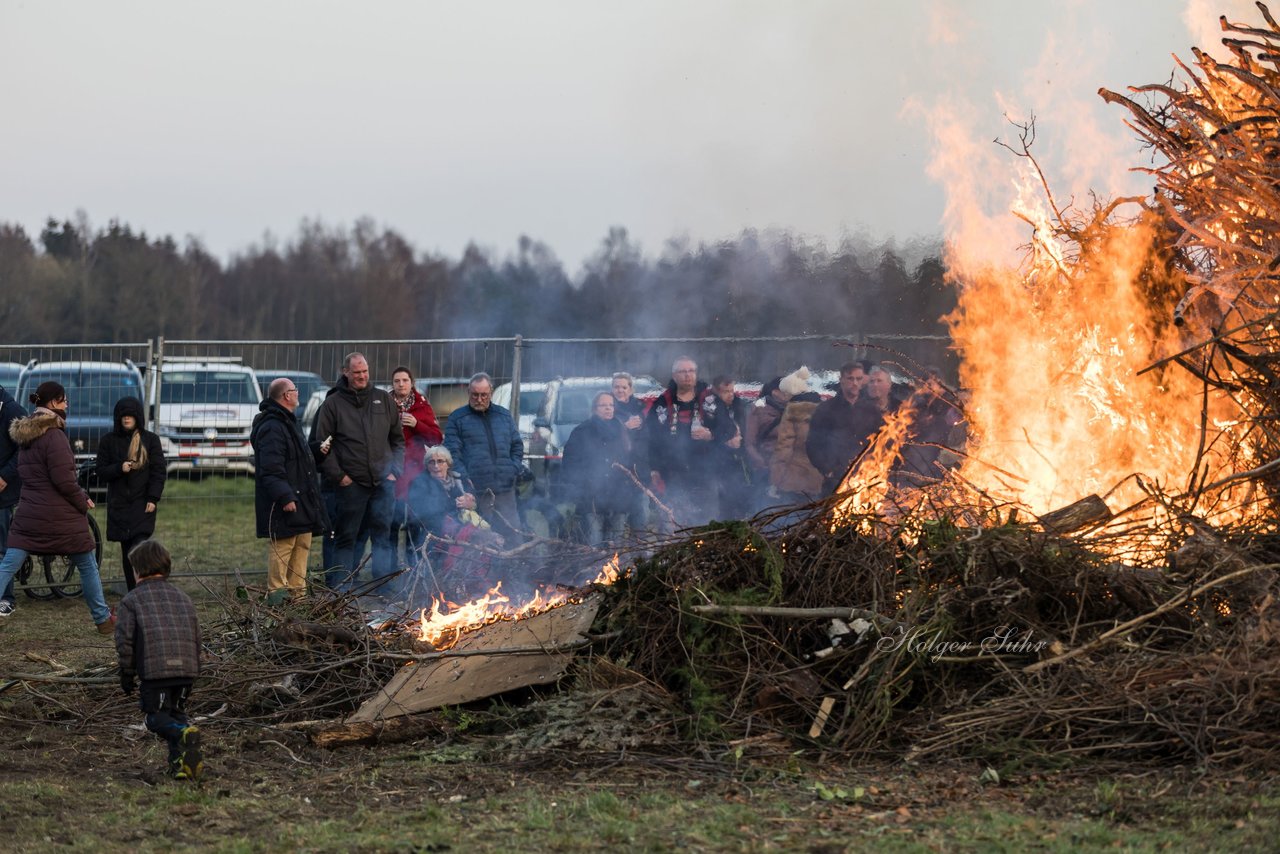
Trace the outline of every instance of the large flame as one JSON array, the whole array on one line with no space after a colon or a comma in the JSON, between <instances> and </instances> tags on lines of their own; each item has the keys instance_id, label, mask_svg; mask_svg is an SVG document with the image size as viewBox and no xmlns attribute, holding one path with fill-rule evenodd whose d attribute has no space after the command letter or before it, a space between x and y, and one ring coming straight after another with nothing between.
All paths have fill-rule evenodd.
<instances>
[{"instance_id":1,"label":"large flame","mask_svg":"<svg viewBox=\"0 0 1280 854\"><path fill-rule=\"evenodd\" d=\"M947 319L961 360L960 383L969 391L970 453L955 476L968 490L1042 515L1093 494L1103 497L1113 513L1141 502L1154 491L1174 497L1252 462L1239 425L1240 407L1220 394L1210 393L1191 371L1165 360L1195 342L1172 323L1175 304L1187 281L1170 271L1154 218L1134 204L1118 206L1126 220L1100 205L1085 210L1054 199L1036 161L1029 156L1005 158L1019 167L999 213L994 213L991 151L981 151L958 110L942 107L931 117L938 158L931 173L948 188L946 263L959 294L959 308ZM849 494L837 509L837 519L883 514L895 452L909 432L909 412L892 416L841 488ZM1260 509L1220 501L1212 512L1189 504L1178 508L1223 522ZM1010 263L1014 232L1025 245L1021 263ZM1233 242L1240 237L1224 227L1218 237ZM1151 517L1169 514L1167 507L1151 506Z\"/></svg>"},{"instance_id":2,"label":"large flame","mask_svg":"<svg viewBox=\"0 0 1280 854\"><path fill-rule=\"evenodd\" d=\"M418 625L419 639L428 642L437 650L448 649L455 645L463 635L497 622L525 619L572 602L581 601L577 591L557 589L544 595L544 591L536 591L531 599L515 604L500 590L503 585L499 582L481 597L463 604L448 603L441 595L434 600L430 609L421 609ZM620 566L617 553L602 566L599 573L588 585L611 585L625 574Z\"/></svg>"}]
</instances>

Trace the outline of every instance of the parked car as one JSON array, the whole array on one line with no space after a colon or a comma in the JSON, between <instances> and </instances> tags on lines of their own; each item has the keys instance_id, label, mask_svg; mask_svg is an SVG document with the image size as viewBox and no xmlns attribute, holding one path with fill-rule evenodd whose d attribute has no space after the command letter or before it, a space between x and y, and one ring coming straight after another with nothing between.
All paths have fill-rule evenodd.
<instances>
[{"instance_id":1,"label":"parked car","mask_svg":"<svg viewBox=\"0 0 1280 854\"><path fill-rule=\"evenodd\" d=\"M527 451L534 431L534 420L545 396L548 383L528 381L520 384L519 404L520 408L518 428ZM493 390L492 403L496 404L510 410L513 384L509 382L498 386Z\"/></svg>"},{"instance_id":2,"label":"parked car","mask_svg":"<svg viewBox=\"0 0 1280 854\"><path fill-rule=\"evenodd\" d=\"M304 405L301 419L301 423L304 435L309 438L311 430L321 405L328 395L329 389L323 388L313 392Z\"/></svg>"},{"instance_id":3,"label":"parked car","mask_svg":"<svg viewBox=\"0 0 1280 854\"><path fill-rule=\"evenodd\" d=\"M534 429L526 447L526 459L537 480L539 490L545 492L554 500L561 498L560 469L564 446L574 428L591 416L594 398L599 392L612 390L612 377L605 376L558 378L547 383L543 399L534 419ZM642 400L651 401L661 393L663 387L650 377L640 375L633 380L633 394Z\"/></svg>"},{"instance_id":4,"label":"parked car","mask_svg":"<svg viewBox=\"0 0 1280 854\"><path fill-rule=\"evenodd\" d=\"M0 386L16 397L16 392L19 379L24 366L22 364L14 362L0 362Z\"/></svg>"},{"instance_id":5,"label":"parked car","mask_svg":"<svg viewBox=\"0 0 1280 854\"><path fill-rule=\"evenodd\" d=\"M283 377L291 380L299 392L298 399L303 402L308 401L316 391L326 391L332 386L317 373L287 369L255 369L261 396L265 399L268 393L268 387L273 380Z\"/></svg>"},{"instance_id":6,"label":"parked car","mask_svg":"<svg viewBox=\"0 0 1280 854\"><path fill-rule=\"evenodd\" d=\"M30 412L29 397L43 381L56 381L66 389L69 403L66 431L78 462L95 458L101 436L113 429L114 406L119 399L130 396L145 400L142 372L133 362L83 361L40 362L32 359L22 370L14 397ZM166 456L173 449L165 446Z\"/></svg>"},{"instance_id":7,"label":"parked car","mask_svg":"<svg viewBox=\"0 0 1280 854\"><path fill-rule=\"evenodd\" d=\"M177 451L169 458L169 472L224 471L254 473L253 455L249 440L252 422L258 411L261 395L255 370L234 360L210 359L204 360L166 359L157 373L153 373L152 399L155 403L155 429L159 436L174 443Z\"/></svg>"},{"instance_id":8,"label":"parked car","mask_svg":"<svg viewBox=\"0 0 1280 854\"><path fill-rule=\"evenodd\" d=\"M418 378L415 383L417 390L426 397L431 406L441 429L445 428L450 412L468 403L468 388L470 377L430 377L426 378Z\"/></svg>"}]
</instances>

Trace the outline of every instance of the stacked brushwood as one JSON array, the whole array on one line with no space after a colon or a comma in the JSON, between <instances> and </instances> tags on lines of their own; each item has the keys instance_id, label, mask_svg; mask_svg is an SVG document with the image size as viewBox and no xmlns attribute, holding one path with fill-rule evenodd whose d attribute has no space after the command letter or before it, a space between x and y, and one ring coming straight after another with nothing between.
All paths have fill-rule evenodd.
<instances>
[{"instance_id":1,"label":"stacked brushwood","mask_svg":"<svg viewBox=\"0 0 1280 854\"><path fill-rule=\"evenodd\" d=\"M1178 763L1276 766L1280 761L1280 611L1275 602L1280 540L1241 531L1228 540L1188 544L1157 567L1118 565L1070 538L1048 533L1035 523L990 517L981 528L959 527L943 516L920 525L889 530L850 518L833 528L829 507L817 506L799 520L715 524L661 550L614 590L604 618L618 635L607 654L680 697L688 714L688 736L709 746L769 734L848 753L920 758L965 756L1010 761L1057 753L1156 758ZM833 614L842 616L834 645L830 625Z\"/></svg>"},{"instance_id":2,"label":"stacked brushwood","mask_svg":"<svg viewBox=\"0 0 1280 854\"><path fill-rule=\"evenodd\" d=\"M1264 24L1259 27L1219 20L1229 36L1222 41L1234 58L1224 63L1194 48L1195 65L1179 64L1181 82L1131 87L1129 97L1102 89L1102 98L1129 109L1130 125L1153 150L1155 193L1145 204L1163 232L1165 261L1187 283L1172 317L1183 329L1187 347L1171 359L1201 378L1207 387L1227 393L1238 405L1249 430L1240 440L1255 460L1280 461L1280 340L1276 323L1280 302L1280 77L1280 27L1265 4L1257 3ZM1264 462L1252 476L1273 502L1280 497L1280 462Z\"/></svg>"}]
</instances>

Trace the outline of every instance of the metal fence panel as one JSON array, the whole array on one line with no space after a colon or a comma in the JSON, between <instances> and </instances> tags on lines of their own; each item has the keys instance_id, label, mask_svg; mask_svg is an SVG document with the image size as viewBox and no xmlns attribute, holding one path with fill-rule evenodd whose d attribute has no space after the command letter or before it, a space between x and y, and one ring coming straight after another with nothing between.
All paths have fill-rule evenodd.
<instances>
[{"instance_id":1,"label":"metal fence panel","mask_svg":"<svg viewBox=\"0 0 1280 854\"><path fill-rule=\"evenodd\" d=\"M408 366L432 403L444 427L449 412L466 402L466 380L477 371L489 372L496 385L513 382L512 409L521 407L518 393L520 380L544 381L560 377L606 377L621 370L666 384L674 358L688 354L698 362L702 380L725 373L742 382L762 382L806 364L813 372L832 371L848 361L864 358L895 363L905 375L919 374L924 365L939 364L950 374L954 364L947 340L938 336L852 335L841 339L828 336L691 339L451 339L402 341L180 340L116 344L0 346L0 383L17 396L18 374L27 364L76 363L83 369L93 363L134 364L140 372L152 430L163 398L182 397L174 387L166 395L164 378L174 366L199 362L254 368L260 391L276 376L288 373L302 391L301 416L310 417L339 375L343 356L357 350L368 358L374 384L388 388L395 367ZM173 467L158 514L156 535L171 548L178 574L237 576L251 574L259 583L266 566L266 546L255 537L253 476L250 466L192 464ZM121 389L83 370L67 380L72 418L83 422L92 411L110 428L111 409ZM122 578L118 546L109 545L104 549L103 576L108 583ZM322 567L319 542L312 548L312 569ZM173 453L173 431L166 428L166 454ZM93 512L106 533L105 506ZM86 438L79 452L92 455L91 440ZM235 438L218 433L211 441L228 442Z\"/></svg>"}]
</instances>

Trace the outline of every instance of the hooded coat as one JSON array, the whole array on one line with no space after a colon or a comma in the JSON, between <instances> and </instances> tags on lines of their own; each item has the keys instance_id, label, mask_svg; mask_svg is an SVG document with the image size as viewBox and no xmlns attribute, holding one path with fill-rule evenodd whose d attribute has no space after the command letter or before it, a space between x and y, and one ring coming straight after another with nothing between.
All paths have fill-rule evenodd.
<instances>
[{"instance_id":1,"label":"hooded coat","mask_svg":"<svg viewBox=\"0 0 1280 854\"><path fill-rule=\"evenodd\" d=\"M143 428L143 405L137 398L127 397L116 402L113 413L114 429L102 437L97 454L96 473L99 480L107 484L107 540L125 542L151 536L155 530L157 512L145 513L147 502L159 505L165 485L167 466L160 440L156 434ZM147 452L148 460L146 467L125 472L122 466L128 459L133 432L124 430L122 420L127 414L134 417L141 443Z\"/></svg>"},{"instance_id":2,"label":"hooded coat","mask_svg":"<svg viewBox=\"0 0 1280 854\"><path fill-rule=\"evenodd\" d=\"M18 472L18 444L9 436L9 427L15 419L26 415L25 411L5 389L0 388L0 479L4 479L5 487L0 492L0 509L11 508L17 504L20 492L21 482Z\"/></svg>"},{"instance_id":3,"label":"hooded coat","mask_svg":"<svg viewBox=\"0 0 1280 854\"><path fill-rule=\"evenodd\" d=\"M65 423L62 417L48 409L38 408L32 415L14 420L10 427L10 437L19 445L18 470L23 486L10 531L8 546L43 555L78 554L95 551L96 543L88 524L89 497L78 483L74 455L65 432Z\"/></svg>"},{"instance_id":4,"label":"hooded coat","mask_svg":"<svg viewBox=\"0 0 1280 854\"><path fill-rule=\"evenodd\" d=\"M305 533L322 534L328 527L328 519L320 493L315 457L304 437L295 415L275 400L268 399L261 402L251 430L250 441L255 453L255 508L256 534L258 538L281 539ZM282 508L289 503L295 503L294 512L287 512Z\"/></svg>"},{"instance_id":5,"label":"hooded coat","mask_svg":"<svg viewBox=\"0 0 1280 854\"><path fill-rule=\"evenodd\" d=\"M813 498L821 494L823 483L822 476L810 461L806 448L806 440L810 433L812 419L820 403L805 399L808 395L800 395L790 401L784 411L777 430L777 441L771 464L771 484L779 491L797 493Z\"/></svg>"}]
</instances>

